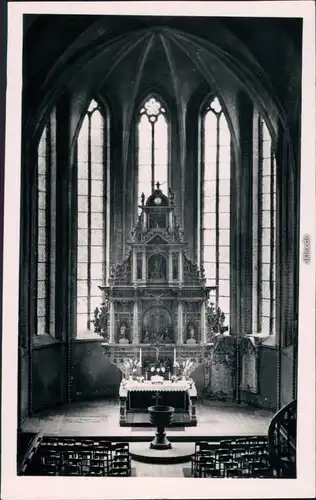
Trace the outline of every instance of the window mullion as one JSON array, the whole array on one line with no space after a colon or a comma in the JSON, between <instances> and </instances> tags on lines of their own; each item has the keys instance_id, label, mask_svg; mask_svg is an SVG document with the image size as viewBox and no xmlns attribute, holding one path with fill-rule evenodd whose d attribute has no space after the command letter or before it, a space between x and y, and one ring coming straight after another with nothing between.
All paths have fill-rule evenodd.
<instances>
[{"instance_id":1,"label":"window mullion","mask_svg":"<svg viewBox=\"0 0 316 500\"><path fill-rule=\"evenodd\" d=\"M257 291L258 297L258 307L257 316L258 332L262 332L262 240L262 205L263 201L262 199L263 195L262 184L263 157L263 147L262 143L263 137L263 128L261 118L259 118L259 158L258 186L258 196L259 200L258 207L258 287Z\"/></svg>"},{"instance_id":2,"label":"window mullion","mask_svg":"<svg viewBox=\"0 0 316 500\"><path fill-rule=\"evenodd\" d=\"M200 229L201 227L200 236L201 239L200 244L200 262L204 264L205 260L204 249L204 230L205 232L204 223L204 208L205 204L204 199L204 190L205 168L205 114L202 121L201 132L201 183L199 187L200 191L200 201L201 205L200 210Z\"/></svg>"},{"instance_id":3,"label":"window mullion","mask_svg":"<svg viewBox=\"0 0 316 500\"><path fill-rule=\"evenodd\" d=\"M274 332L273 331L273 315L274 293L274 250L275 252L274 218L275 211L274 202L274 159L273 152L271 146L270 157L270 226L271 230L270 253L270 310L270 333Z\"/></svg>"},{"instance_id":4,"label":"window mullion","mask_svg":"<svg viewBox=\"0 0 316 500\"><path fill-rule=\"evenodd\" d=\"M51 238L51 171L52 167L51 148L51 125L50 120L48 120L46 132L46 180L45 193L46 203L45 210L46 214L45 221L45 296L45 332L50 334L50 298L51 290L50 283L51 271L50 260Z\"/></svg>"},{"instance_id":5,"label":"window mullion","mask_svg":"<svg viewBox=\"0 0 316 500\"><path fill-rule=\"evenodd\" d=\"M91 154L91 120L92 114L88 112L88 176L88 197L87 202L88 220L87 224L88 228L87 230L88 234L87 249L87 291L88 295L87 300L87 328L89 328L89 322L91 315L91 207L92 177Z\"/></svg>"},{"instance_id":6,"label":"window mullion","mask_svg":"<svg viewBox=\"0 0 316 500\"><path fill-rule=\"evenodd\" d=\"M151 184L152 192L154 191L155 187L155 130L154 126L155 127L154 123L150 122L151 124Z\"/></svg>"},{"instance_id":7,"label":"window mullion","mask_svg":"<svg viewBox=\"0 0 316 500\"><path fill-rule=\"evenodd\" d=\"M219 261L220 257L219 252L219 173L220 151L220 120L221 114L217 114L216 133L216 192L215 197L216 195L215 215L216 221L215 219L216 235L216 277L215 275L216 283L216 308L219 304Z\"/></svg>"}]
</instances>

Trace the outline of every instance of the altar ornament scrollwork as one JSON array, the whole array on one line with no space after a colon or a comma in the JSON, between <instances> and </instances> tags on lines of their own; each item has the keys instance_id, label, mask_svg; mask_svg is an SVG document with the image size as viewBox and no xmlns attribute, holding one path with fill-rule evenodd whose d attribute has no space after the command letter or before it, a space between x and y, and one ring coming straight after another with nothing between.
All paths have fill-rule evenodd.
<instances>
[{"instance_id":1,"label":"altar ornament scrollwork","mask_svg":"<svg viewBox=\"0 0 316 500\"><path fill-rule=\"evenodd\" d=\"M183 272L184 280L192 282L195 281L199 282L200 280L200 271L198 265L191 260L188 255L186 251L184 249L183 255L184 259L183 266Z\"/></svg>"},{"instance_id":2,"label":"altar ornament scrollwork","mask_svg":"<svg viewBox=\"0 0 316 500\"><path fill-rule=\"evenodd\" d=\"M178 222L176 217L175 222L175 224L174 239L179 242L182 243L184 238L183 239L184 232L181 225Z\"/></svg>"},{"instance_id":3,"label":"altar ornament scrollwork","mask_svg":"<svg viewBox=\"0 0 316 500\"><path fill-rule=\"evenodd\" d=\"M170 204L173 205L175 201L175 193L171 188L170 186L169 188L169 196Z\"/></svg>"},{"instance_id":4,"label":"altar ornament scrollwork","mask_svg":"<svg viewBox=\"0 0 316 500\"><path fill-rule=\"evenodd\" d=\"M130 283L131 279L131 251L125 260L124 260L122 264L120 264L112 265L110 269L110 281L114 281L113 280L122 282L127 284Z\"/></svg>"},{"instance_id":5,"label":"altar ornament scrollwork","mask_svg":"<svg viewBox=\"0 0 316 500\"><path fill-rule=\"evenodd\" d=\"M259 345L254 337L247 336L242 338L239 345L239 349L241 362L241 379L240 388L241 390L253 393L259 393L259 381L258 383L259 376L258 371Z\"/></svg>"},{"instance_id":6,"label":"altar ornament scrollwork","mask_svg":"<svg viewBox=\"0 0 316 500\"><path fill-rule=\"evenodd\" d=\"M141 235L142 237L141 230L141 216L138 216L137 222L132 232L131 231L131 235L134 241L141 241ZM143 206L143 203L142 204Z\"/></svg>"}]
</instances>

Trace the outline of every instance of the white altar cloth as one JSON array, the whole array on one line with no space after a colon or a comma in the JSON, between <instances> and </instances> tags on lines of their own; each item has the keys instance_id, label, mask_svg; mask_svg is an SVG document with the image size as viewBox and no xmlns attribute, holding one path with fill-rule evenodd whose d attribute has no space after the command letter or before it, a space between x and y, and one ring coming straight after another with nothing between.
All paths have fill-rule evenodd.
<instances>
[{"instance_id":1,"label":"white altar cloth","mask_svg":"<svg viewBox=\"0 0 316 500\"><path fill-rule=\"evenodd\" d=\"M169 381L165 381L162 383L154 383L151 381L146 381L140 382L133 380L122 380L120 387L120 397L127 397L128 392L132 392L155 391L160 392L164 391L168 392L179 391L188 392L190 397L196 397L197 393L195 385L193 380L182 380L174 382Z\"/></svg>"}]
</instances>

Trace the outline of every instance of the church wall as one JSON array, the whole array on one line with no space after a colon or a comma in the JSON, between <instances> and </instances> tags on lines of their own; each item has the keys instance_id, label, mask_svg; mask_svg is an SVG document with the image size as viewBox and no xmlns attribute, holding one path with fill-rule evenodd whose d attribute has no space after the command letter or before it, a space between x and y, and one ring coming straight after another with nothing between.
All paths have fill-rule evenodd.
<instances>
[{"instance_id":1,"label":"church wall","mask_svg":"<svg viewBox=\"0 0 316 500\"><path fill-rule=\"evenodd\" d=\"M197 368L192 372L190 376L191 376L195 383L198 394L202 392L204 390L205 386L205 365L204 363L202 364L197 366Z\"/></svg>"},{"instance_id":2,"label":"church wall","mask_svg":"<svg viewBox=\"0 0 316 500\"><path fill-rule=\"evenodd\" d=\"M132 226L134 200L131 190L135 177L129 173L134 160L127 147L129 142L123 139L129 134L130 103L134 97L131 79L136 79L134 59L130 57L130 71L125 67L123 77L120 81L115 74L103 84L102 93L106 98L109 91L115 94L121 107L114 107L116 118L115 125L111 132L112 171L111 254L111 263L120 262L123 256L125 241L129 237ZM177 59L175 63L177 77L175 88L169 74L162 78L170 83L166 87L179 112L179 121L175 126L185 146L184 162L182 155L183 151L177 141L172 143L172 161L173 173L171 183L176 192L180 207L184 208L184 231L190 255L195 258L196 238L196 219L191 215L196 213L197 130L190 130L191 115L189 102L200 82L200 72L190 73L189 66L181 68L181 60ZM32 390L33 410L37 411L51 405L67 401L67 359L65 346L59 343L34 348L32 352L32 378L29 379L29 354L26 350L20 355L19 405L21 421L28 415L29 389ZM72 343L72 384L71 391L74 398L87 398L102 395L117 395L121 374L105 357L99 341L81 341ZM261 347L259 354L259 394L241 392L241 400L261 407L277 409L277 353L274 347ZM90 91L94 86L95 75L91 71L90 80L77 78L65 99L69 107L65 111L66 122L64 126L67 131L59 157L66 170L68 158L65 153L71 145ZM278 97L283 99L288 118L296 132L296 111L300 71L294 72L291 67L300 64L289 54L287 58L287 77L280 79L275 67L270 73L276 75L275 87L282 83ZM216 78L233 127L238 150L242 140L239 133L237 93L238 82L227 78L227 72L217 66ZM281 352L280 373L280 406L287 404L292 398L292 365L291 347ZM73 332L69 305L62 294L59 299L65 324L60 325L59 332ZM23 293L27 298L29 289L28 266L32 267L29 254L29 237L24 245L26 276L23 280ZM157 68L156 74L149 72L139 90L162 77L157 59L153 59L152 68ZM198 390L203 389L205 382L204 365L200 365L192 374ZM276 133L277 124L275 107L271 101L265 102L266 112ZM256 43L257 33L252 46L258 50L272 39L267 31L266 38L260 37L261 44ZM266 66L276 58L269 58L269 50L261 51L267 59L259 61ZM71 271L62 264L59 271L61 276L67 276ZM242 291L242 297L246 297L250 290L248 282ZM278 60L284 61L281 45ZM294 311L289 301L284 296L283 301ZM290 200L287 187L283 195ZM27 328L28 321L23 318L22 324ZM61 288L69 291L68 282ZM29 208L28 197L23 207ZM176 100L174 93L179 97L181 106ZM124 169L129 177L123 178ZM289 253L288 258L294 261L294 257ZM291 227L292 222L290 218L287 226ZM181 182L178 175L181 166ZM27 183L28 171L23 184ZM289 313L289 324L293 323ZM205 57L205 63L212 59ZM210 64L205 64L210 68L215 68ZM67 230L64 240L68 240ZM68 262L67 254L63 262ZM284 277L291 274L283 272ZM23 301L22 316L25 309ZM234 328L233 334L240 330ZM61 249L67 246L61 243ZM296 289L291 285L288 289Z\"/></svg>"},{"instance_id":3,"label":"church wall","mask_svg":"<svg viewBox=\"0 0 316 500\"><path fill-rule=\"evenodd\" d=\"M28 409L29 377L29 366L28 351L24 350L23 353L21 348L20 353L20 371L19 375L20 399L19 401L20 407L19 415L20 419L20 425L24 420L28 415Z\"/></svg>"},{"instance_id":4,"label":"church wall","mask_svg":"<svg viewBox=\"0 0 316 500\"><path fill-rule=\"evenodd\" d=\"M293 346L282 349L281 353L280 366L280 406L282 407L292 401L293 397L292 391L293 389Z\"/></svg>"},{"instance_id":5,"label":"church wall","mask_svg":"<svg viewBox=\"0 0 316 500\"><path fill-rule=\"evenodd\" d=\"M249 392L241 391L240 397L241 401L249 404L253 404L259 407L274 410L277 408L277 353L275 348L271 347L264 347L262 346L259 351L259 366L258 368L259 372L258 376L259 388L259 392L255 394Z\"/></svg>"},{"instance_id":6,"label":"church wall","mask_svg":"<svg viewBox=\"0 0 316 500\"><path fill-rule=\"evenodd\" d=\"M59 403L65 402L66 392L66 354L64 345L58 343L34 348L32 354L32 410L35 412Z\"/></svg>"},{"instance_id":7,"label":"church wall","mask_svg":"<svg viewBox=\"0 0 316 500\"><path fill-rule=\"evenodd\" d=\"M121 379L121 372L106 359L101 343L103 341L84 341L83 340L73 342L72 347L72 359L73 399L81 399L102 396L117 396L119 391L119 387Z\"/></svg>"}]
</instances>

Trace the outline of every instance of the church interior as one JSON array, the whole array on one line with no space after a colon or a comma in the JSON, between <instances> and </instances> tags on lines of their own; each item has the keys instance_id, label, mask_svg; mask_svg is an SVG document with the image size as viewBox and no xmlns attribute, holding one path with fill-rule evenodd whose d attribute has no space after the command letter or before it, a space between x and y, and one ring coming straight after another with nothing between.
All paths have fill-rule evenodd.
<instances>
[{"instance_id":1,"label":"church interior","mask_svg":"<svg viewBox=\"0 0 316 500\"><path fill-rule=\"evenodd\" d=\"M301 66L302 22L298 19L27 14L23 22L23 69L18 388L17 471L19 475L287 478L296 478L296 424L298 323Z\"/></svg>"}]
</instances>

